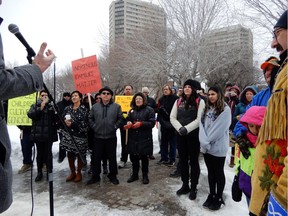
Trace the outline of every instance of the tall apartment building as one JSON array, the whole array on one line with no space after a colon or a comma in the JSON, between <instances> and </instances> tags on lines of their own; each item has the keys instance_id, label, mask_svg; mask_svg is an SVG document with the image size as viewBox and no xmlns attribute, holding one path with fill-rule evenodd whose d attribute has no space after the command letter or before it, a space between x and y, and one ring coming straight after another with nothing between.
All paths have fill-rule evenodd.
<instances>
[{"instance_id":1,"label":"tall apartment building","mask_svg":"<svg viewBox=\"0 0 288 216\"><path fill-rule=\"evenodd\" d=\"M155 72L163 71L163 67L159 59L165 59L166 53L166 14L163 8L157 5L151 3L138 0L114 0L109 7L109 44L110 50L123 52L123 41L126 46L130 46L134 49L138 49L139 52L135 51L132 55L137 57L132 60L129 56L127 59L125 53L118 53L118 58L113 58L114 62L116 73L121 73L123 77L130 73L128 72L134 71L140 74L142 79L138 81L134 80L134 86L139 89L144 86L148 86L150 88L154 88L155 84ZM153 51L157 50L159 55L156 55L147 57L151 50L152 46ZM140 61L136 59L146 59L146 61ZM150 60L154 59L154 64L151 64ZM118 79L118 83L122 81ZM121 64L126 66L121 67Z\"/></svg>"},{"instance_id":2,"label":"tall apartment building","mask_svg":"<svg viewBox=\"0 0 288 216\"><path fill-rule=\"evenodd\" d=\"M129 39L129 35L132 35L136 31L140 31L153 25L156 25L166 30L166 17L165 13L163 9L157 5L151 3L145 2L138 0L116 0L111 3L109 7L109 40L110 46L114 45L117 39L121 38L126 40Z\"/></svg>"},{"instance_id":3,"label":"tall apartment building","mask_svg":"<svg viewBox=\"0 0 288 216\"><path fill-rule=\"evenodd\" d=\"M243 27L240 25L233 25L235 26L231 26L213 30L208 33L205 37L205 46L211 50L224 50L226 49L227 51L232 50L239 50L234 54L239 56L237 57L251 68L253 65L253 36L251 30Z\"/></svg>"}]
</instances>

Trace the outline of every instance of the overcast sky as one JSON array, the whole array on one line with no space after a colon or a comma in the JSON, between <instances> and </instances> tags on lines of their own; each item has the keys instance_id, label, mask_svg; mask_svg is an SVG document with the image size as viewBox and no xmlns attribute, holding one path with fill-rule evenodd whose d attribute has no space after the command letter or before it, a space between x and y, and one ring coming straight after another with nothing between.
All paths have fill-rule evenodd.
<instances>
[{"instance_id":1,"label":"overcast sky","mask_svg":"<svg viewBox=\"0 0 288 216\"><path fill-rule=\"evenodd\" d=\"M109 6L112 0L48 0L3 0L0 9L0 15L4 20L1 26L1 31L4 48L4 52L5 60L13 63L16 61L21 64L26 63L26 50L20 43L17 38L10 33L7 26L12 23L17 25L24 37L36 53L43 41L48 42L48 47L52 49L57 56L57 62L61 65L66 63L68 64L73 60L81 58L81 48L83 48L84 56L88 56L100 53L100 47L103 42L103 38L108 36L109 22Z\"/></svg>"},{"instance_id":2,"label":"overcast sky","mask_svg":"<svg viewBox=\"0 0 288 216\"><path fill-rule=\"evenodd\" d=\"M4 54L6 62L21 64L27 63L26 56L26 50L20 43L17 38L10 33L7 26L12 23L18 25L20 31L32 48L37 52L42 41L48 42L48 47L52 49L57 56L56 66L61 67L71 63L71 61L81 58L81 48L83 48L84 57L101 53L100 46L108 43L109 15L109 6L112 0L48 0L3 0L0 9L0 15L4 20L1 26L1 31L4 48ZM259 35L261 39L265 36L271 38L270 34L268 35L251 25L245 26L253 30L254 42L254 61L260 59L259 64L271 54L277 55L277 53L270 48L270 43L264 42L259 43ZM143 0L157 4L158 0ZM245 24L238 20L241 25Z\"/></svg>"}]
</instances>

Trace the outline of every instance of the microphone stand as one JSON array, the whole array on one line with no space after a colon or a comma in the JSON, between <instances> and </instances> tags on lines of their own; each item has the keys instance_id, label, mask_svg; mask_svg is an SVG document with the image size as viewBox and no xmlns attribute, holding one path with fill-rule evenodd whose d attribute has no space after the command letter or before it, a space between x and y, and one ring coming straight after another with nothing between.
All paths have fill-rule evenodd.
<instances>
[{"instance_id":1,"label":"microphone stand","mask_svg":"<svg viewBox=\"0 0 288 216\"><path fill-rule=\"evenodd\" d=\"M65 123L63 119L60 115L58 107L54 99L44 82L43 81L43 86L48 95L48 97L54 110L58 117L64 129L69 135L72 141L75 146L76 150L77 150L81 160L85 166L87 164L86 159L81 153L76 141L68 128ZM50 210L50 216L54 216L54 208L53 189L53 174L52 170L53 164L53 157L50 158L50 160L47 165L48 176L49 186L49 190ZM32 48L30 49L26 49L27 51L27 59L30 65L31 63L32 65L32 58L36 55L33 49ZM55 73L55 65L54 63L54 75Z\"/></svg>"}]
</instances>

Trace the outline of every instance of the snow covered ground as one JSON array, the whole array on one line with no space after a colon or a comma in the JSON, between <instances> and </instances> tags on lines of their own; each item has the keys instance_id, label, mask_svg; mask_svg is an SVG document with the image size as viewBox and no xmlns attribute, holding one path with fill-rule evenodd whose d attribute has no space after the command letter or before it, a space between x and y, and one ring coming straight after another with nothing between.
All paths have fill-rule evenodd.
<instances>
[{"instance_id":1,"label":"snow covered ground","mask_svg":"<svg viewBox=\"0 0 288 216\"><path fill-rule=\"evenodd\" d=\"M186 215L201 216L205 215L210 216L215 216L219 215L224 216L241 216L248 215L248 210L244 195L242 201L238 203L234 202L231 197L231 185L234 175L234 170L228 166L228 157L225 165L226 183L224 194L224 198L226 205L221 209L214 212L203 209L202 205L208 194L209 189L207 179L207 170L203 160L201 160L201 173L198 188L197 200L193 201L184 196L179 197L174 193L179 187L179 183L168 185L171 189L171 196L180 201L182 208L188 210ZM150 215L161 216L165 215L159 211L152 210L143 210L139 209L131 211L131 210L128 211L110 208L96 200L92 202L83 197L62 194L61 197L54 197L54 211L55 215L66 216L82 216L86 215L99 216L108 216L117 215L121 216ZM13 195L14 201L10 208L1 215L6 216L25 216L31 214L31 194L30 190L25 190L28 192L19 192L15 186L16 182L20 182L14 180L13 188ZM22 165L22 156L19 138L19 131L17 127L9 126L9 132L12 145L12 154L11 158L14 171L14 178L19 178L17 172ZM49 191L38 191L33 180L34 188L34 198L35 206L33 215L38 216L44 216L49 215ZM54 172L60 171L68 168L67 160L60 164L56 160L57 157L54 156ZM153 130L154 144L154 152L156 156L159 151L159 144L157 138L158 129L154 128ZM121 149L119 131L117 134L119 138L118 140L117 151L118 161L119 161ZM53 144L53 152L55 156L58 151L58 144ZM174 215L180 215L177 211ZM25 187L29 187L31 186L26 184ZM84 189L82 193L86 193Z\"/></svg>"}]
</instances>

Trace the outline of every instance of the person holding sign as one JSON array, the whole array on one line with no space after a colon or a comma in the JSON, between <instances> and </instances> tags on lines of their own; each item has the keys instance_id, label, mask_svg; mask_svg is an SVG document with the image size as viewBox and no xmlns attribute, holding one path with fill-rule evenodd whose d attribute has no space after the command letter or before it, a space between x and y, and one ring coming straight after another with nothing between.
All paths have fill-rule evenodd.
<instances>
[{"instance_id":1,"label":"person holding sign","mask_svg":"<svg viewBox=\"0 0 288 216\"><path fill-rule=\"evenodd\" d=\"M132 163L132 168L133 172L127 182L130 183L139 179L138 174L140 166L139 162L141 159L143 181L142 181L144 185L149 183L148 173L149 159L149 155L152 155L153 151L153 146L152 129L155 124L155 114L154 109L147 105L147 98L143 93L139 92L140 93L135 94L132 100L131 104L131 108L126 119L128 121L124 127L125 130L128 130L128 136L127 151L130 156L130 159Z\"/></svg>"},{"instance_id":2,"label":"person holding sign","mask_svg":"<svg viewBox=\"0 0 288 216\"><path fill-rule=\"evenodd\" d=\"M101 162L103 155L107 156L109 163L109 173L107 176L114 185L118 185L119 181L117 178L118 171L117 168L117 157L116 153L117 147L117 140L116 131L122 124L123 119L121 107L112 101L113 91L107 86L102 88L101 88L99 92L101 96L101 102L94 104L90 112L89 117L89 125L92 129L94 133L93 153L94 159L92 162L92 175L91 179L87 183L87 185L93 184L100 181L101 166Z\"/></svg>"},{"instance_id":3,"label":"person holding sign","mask_svg":"<svg viewBox=\"0 0 288 216\"><path fill-rule=\"evenodd\" d=\"M118 166L120 169L125 167L128 159L128 155L126 149L126 134L125 130L124 130L120 128L121 142L121 156L120 161L118 165ZM133 94L133 89L132 85L125 85L124 88L124 94L122 95L128 96L132 96ZM127 115L127 112L123 112L124 119Z\"/></svg>"}]
</instances>

